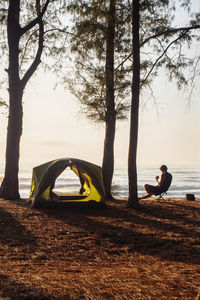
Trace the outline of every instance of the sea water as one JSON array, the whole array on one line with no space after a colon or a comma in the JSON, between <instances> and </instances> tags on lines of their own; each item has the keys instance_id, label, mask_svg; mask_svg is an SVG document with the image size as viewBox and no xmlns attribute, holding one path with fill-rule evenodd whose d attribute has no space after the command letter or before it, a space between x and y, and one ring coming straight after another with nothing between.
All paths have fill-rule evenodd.
<instances>
[{"instance_id":1,"label":"sea water","mask_svg":"<svg viewBox=\"0 0 200 300\"><path fill-rule=\"evenodd\" d=\"M195 197L200 197L200 166L182 166L169 166L169 171L173 177L172 184L167 194L167 197L185 197L186 193L191 193L195 195ZM56 179L55 189L57 192L70 194L71 193L78 193L80 187L80 183L78 177L68 168ZM118 197L128 197L128 175L127 166L119 165L115 167L112 185L112 190L113 196ZM146 183L156 185L155 176L160 175L159 165L138 165L138 192L139 196L143 195L145 194L144 185ZM30 194L31 183L32 177L32 165L21 165L19 173L19 184L20 194L22 198L28 198ZM0 164L0 182L3 177L4 168Z\"/></svg>"},{"instance_id":2,"label":"sea water","mask_svg":"<svg viewBox=\"0 0 200 300\"><path fill-rule=\"evenodd\" d=\"M200 166L182 166L170 166L168 170L173 176L172 183L167 193L167 197L185 197L186 194L189 193L195 194L195 197L200 197ZM138 195L141 196L146 194L146 191L144 189L144 184L157 185L155 178L156 176L160 176L161 174L159 165L138 165L137 175ZM126 197L128 194L128 177L127 173L128 173L127 169L123 166L118 166L115 170L113 181L113 195L121 197Z\"/></svg>"}]
</instances>

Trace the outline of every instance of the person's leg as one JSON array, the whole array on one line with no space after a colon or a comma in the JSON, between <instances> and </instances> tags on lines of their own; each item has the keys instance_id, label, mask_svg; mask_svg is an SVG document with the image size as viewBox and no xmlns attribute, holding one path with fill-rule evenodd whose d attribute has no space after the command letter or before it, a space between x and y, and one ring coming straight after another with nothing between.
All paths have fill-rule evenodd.
<instances>
[{"instance_id":1,"label":"person's leg","mask_svg":"<svg viewBox=\"0 0 200 300\"><path fill-rule=\"evenodd\" d=\"M152 190L151 192L151 187L153 186L146 184L145 183L144 187L147 193L147 194L139 198L139 200L148 198L152 196L153 194Z\"/></svg>"},{"instance_id":2,"label":"person's leg","mask_svg":"<svg viewBox=\"0 0 200 300\"><path fill-rule=\"evenodd\" d=\"M151 193L151 185L147 184L145 184L144 187L146 191L148 194Z\"/></svg>"}]
</instances>

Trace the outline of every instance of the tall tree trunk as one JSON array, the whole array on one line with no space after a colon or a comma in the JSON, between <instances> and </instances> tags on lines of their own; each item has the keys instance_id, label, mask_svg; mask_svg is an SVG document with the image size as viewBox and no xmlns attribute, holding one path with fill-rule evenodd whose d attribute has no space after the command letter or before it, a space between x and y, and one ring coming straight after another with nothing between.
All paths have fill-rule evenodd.
<instances>
[{"instance_id":1,"label":"tall tree trunk","mask_svg":"<svg viewBox=\"0 0 200 300\"><path fill-rule=\"evenodd\" d=\"M133 66L132 89L132 100L131 105L130 128L130 138L129 145L128 166L129 188L129 192L128 205L131 207L137 207L138 203L137 179L137 154L138 132L139 106L140 81L140 54L139 31L139 0L132 0L132 29L133 51Z\"/></svg>"},{"instance_id":2,"label":"tall tree trunk","mask_svg":"<svg viewBox=\"0 0 200 300\"><path fill-rule=\"evenodd\" d=\"M19 50L20 28L19 23L20 1L16 0L17 1L10 1L9 4L7 24L7 29L9 52L9 65L8 69L9 89L9 114L7 132L6 158L5 171L4 178L0 190L0 197L7 199L16 199L20 198L19 192L18 179L19 148L21 134L22 132L22 102L23 90L21 82L19 76Z\"/></svg>"},{"instance_id":3,"label":"tall tree trunk","mask_svg":"<svg viewBox=\"0 0 200 300\"><path fill-rule=\"evenodd\" d=\"M22 132L22 93L18 92L16 86L13 91L10 91L10 105L10 109L8 122L7 135L6 157L5 172L4 179L1 186L0 193L1 197L5 199L19 199L20 197L19 193L18 174L19 169L18 165L19 161L19 150L20 140Z\"/></svg>"},{"instance_id":4,"label":"tall tree trunk","mask_svg":"<svg viewBox=\"0 0 200 300\"><path fill-rule=\"evenodd\" d=\"M7 24L7 31L9 54L9 65L8 69L9 89L9 115L7 133L6 161L4 178L0 190L0 197L7 199L16 199L20 198L19 191L18 176L19 166L20 140L22 133L22 125L23 113L22 98L24 89L28 81L36 70L41 61L41 57L43 49L44 31L43 17L51 0L46 0L46 1L41 10L40 0L35 2L36 6L37 17L23 27L20 26L19 18L20 16L20 0L9 0ZM37 50L34 58L28 69L26 71L20 80L19 55L19 48L20 38L32 30L38 24L39 29Z\"/></svg>"},{"instance_id":5,"label":"tall tree trunk","mask_svg":"<svg viewBox=\"0 0 200 300\"><path fill-rule=\"evenodd\" d=\"M104 183L107 201L108 200L112 199L111 187L114 169L114 148L115 128L115 117L113 117L113 119L110 118L109 122L106 122L105 138L104 145L104 153L102 169Z\"/></svg>"},{"instance_id":6,"label":"tall tree trunk","mask_svg":"<svg viewBox=\"0 0 200 300\"><path fill-rule=\"evenodd\" d=\"M110 5L108 15L108 22L106 42L106 65L105 69L106 91L106 109L107 107L106 116L106 124L105 133L104 148L102 168L104 182L106 195L107 199L111 199L112 197L111 190L111 186L114 169L114 142L115 134L116 116L115 109L114 86L114 50L115 28L115 20L116 0L110 0Z\"/></svg>"}]
</instances>

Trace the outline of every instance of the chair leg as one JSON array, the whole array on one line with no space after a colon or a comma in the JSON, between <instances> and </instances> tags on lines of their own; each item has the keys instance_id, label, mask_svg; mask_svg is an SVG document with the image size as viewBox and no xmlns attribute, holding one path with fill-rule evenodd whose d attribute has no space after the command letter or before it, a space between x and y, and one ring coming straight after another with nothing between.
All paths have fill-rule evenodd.
<instances>
[{"instance_id":1,"label":"chair leg","mask_svg":"<svg viewBox=\"0 0 200 300\"><path fill-rule=\"evenodd\" d=\"M159 200L163 199L164 200L163 196L167 194L168 193L164 192L162 193L158 196L157 200Z\"/></svg>"}]
</instances>

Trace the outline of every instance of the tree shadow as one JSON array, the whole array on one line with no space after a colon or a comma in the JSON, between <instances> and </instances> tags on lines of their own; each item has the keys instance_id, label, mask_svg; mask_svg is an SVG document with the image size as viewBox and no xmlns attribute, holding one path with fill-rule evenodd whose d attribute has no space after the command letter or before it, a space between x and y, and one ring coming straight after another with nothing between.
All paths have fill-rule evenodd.
<instances>
[{"instance_id":1,"label":"tree shadow","mask_svg":"<svg viewBox=\"0 0 200 300\"><path fill-rule=\"evenodd\" d=\"M102 243L102 241L108 242L112 247L108 247L106 251L112 255L112 251L118 253L122 253L125 246L127 251L131 253L135 252L159 257L170 260L186 262L192 264L200 264L200 250L198 246L199 242L199 232L183 227L186 225L173 224L180 221L179 216L174 214L171 210L164 207L153 207L147 204L140 207L139 211L128 210L110 203L105 210L99 210L98 208L80 207L69 206L65 209L60 210L59 208L49 209L42 209L42 212L53 218L60 220L64 223L81 229L86 233L93 234L98 236L95 243ZM191 220L185 218L184 222L188 222L191 227ZM151 218L148 216L159 217L159 221ZM166 222L166 219L174 222L172 223ZM113 251L113 246L116 248ZM193 241L190 240L192 236ZM163 221L161 220L163 216Z\"/></svg>"},{"instance_id":2,"label":"tree shadow","mask_svg":"<svg viewBox=\"0 0 200 300\"><path fill-rule=\"evenodd\" d=\"M190 206L169 201L168 202L164 201L159 203L163 205L161 206L156 206L153 204L144 203L140 206L140 210L144 212L145 214L153 217L160 218L177 221L183 223L183 224L200 225L200 219L195 218L195 219L188 218L188 212L196 213L200 213L200 208L194 206ZM165 203L170 204L170 207L165 206ZM179 213L177 214L175 208L179 209Z\"/></svg>"},{"instance_id":3,"label":"tree shadow","mask_svg":"<svg viewBox=\"0 0 200 300\"><path fill-rule=\"evenodd\" d=\"M197 211L195 212L200 213L200 207L197 207L192 204L194 204L198 202L196 201L191 201L190 204L191 204L190 206L185 204L179 203L172 203L173 206L176 206L184 209L190 211Z\"/></svg>"},{"instance_id":4,"label":"tree shadow","mask_svg":"<svg viewBox=\"0 0 200 300\"><path fill-rule=\"evenodd\" d=\"M15 247L27 245L31 244L36 243L36 239L33 235L31 231L28 230L22 225L13 217L11 213L8 212L1 207L0 208L1 221L0 232L0 241L2 244L6 244L12 247Z\"/></svg>"},{"instance_id":5,"label":"tree shadow","mask_svg":"<svg viewBox=\"0 0 200 300\"><path fill-rule=\"evenodd\" d=\"M50 300L57 299L51 296L45 296L44 291L40 288L35 288L30 285L27 285L18 281L16 281L8 276L4 274L0 274L0 296L2 295L5 299L24 300Z\"/></svg>"}]
</instances>

